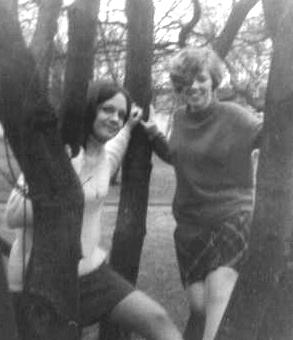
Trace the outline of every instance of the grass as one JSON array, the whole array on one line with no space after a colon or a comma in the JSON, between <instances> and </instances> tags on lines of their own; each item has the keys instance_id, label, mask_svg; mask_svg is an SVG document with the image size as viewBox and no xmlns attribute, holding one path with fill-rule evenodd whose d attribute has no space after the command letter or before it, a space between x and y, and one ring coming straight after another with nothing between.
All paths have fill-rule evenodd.
<instances>
[{"instance_id":1,"label":"grass","mask_svg":"<svg viewBox=\"0 0 293 340\"><path fill-rule=\"evenodd\" d=\"M141 259L140 268L137 287L163 305L180 330L183 331L186 320L188 316L188 307L180 280L176 259L173 241L173 233L175 225L171 210L171 204L175 187L175 182L173 169L154 156L153 159L153 169L150 183L149 204L147 218L147 232L144 243ZM117 209L117 205L105 206L105 211L102 217L104 226L103 235L103 244L108 250L111 246L111 240L114 228ZM94 340L97 330L96 325L84 330L83 340ZM111 188L108 200L108 202L113 202L117 199L120 186Z\"/></svg>"},{"instance_id":2,"label":"grass","mask_svg":"<svg viewBox=\"0 0 293 340\"><path fill-rule=\"evenodd\" d=\"M141 258L140 269L137 286L164 306L181 331L183 330L188 310L182 287L180 282L173 242L173 231L175 226L175 222L172 217L171 208L171 203L175 187L174 174L172 168L160 161L157 157L153 157L153 169L150 184L149 205L147 219L147 234L145 238L143 250ZM102 219L104 227L102 238L102 242L105 248L110 249L112 235L114 230L120 186L111 187ZM10 241L13 239L13 234L6 229L3 220L3 204L6 200L11 189L10 185L0 176L0 206L0 234ZM83 340L91 340L96 339L97 331L97 325L84 329ZM3 145L0 139L0 168L7 173L7 161ZM14 160L12 159L15 168L17 169Z\"/></svg>"},{"instance_id":3,"label":"grass","mask_svg":"<svg viewBox=\"0 0 293 340\"><path fill-rule=\"evenodd\" d=\"M187 304L183 290L180 281L173 243L173 232L175 224L171 214L170 206L149 207L147 222L147 233L144 242L137 287L163 305L180 330L183 331L188 312ZM108 250L111 245L111 238L113 234L117 207L107 207L102 219L104 224L103 237L103 244ZM85 329L84 333L83 340L93 340L97 330L96 325Z\"/></svg>"}]
</instances>

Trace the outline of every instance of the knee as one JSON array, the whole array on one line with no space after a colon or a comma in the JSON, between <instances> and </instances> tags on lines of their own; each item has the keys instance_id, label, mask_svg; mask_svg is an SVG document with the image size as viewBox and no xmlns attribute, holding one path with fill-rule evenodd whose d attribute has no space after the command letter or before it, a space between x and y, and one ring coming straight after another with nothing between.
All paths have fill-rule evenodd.
<instances>
[{"instance_id":1,"label":"knee","mask_svg":"<svg viewBox=\"0 0 293 340\"><path fill-rule=\"evenodd\" d=\"M187 295L187 297L191 310L195 313L199 313L197 312L204 314L205 312L205 291L204 282L198 282L189 286L186 291Z\"/></svg>"},{"instance_id":2,"label":"knee","mask_svg":"<svg viewBox=\"0 0 293 340\"><path fill-rule=\"evenodd\" d=\"M148 313L146 328L141 328L139 333L147 339L160 340L183 340L182 336L178 329L167 313L163 308L164 307L159 307L154 310L150 313Z\"/></svg>"},{"instance_id":3,"label":"knee","mask_svg":"<svg viewBox=\"0 0 293 340\"><path fill-rule=\"evenodd\" d=\"M236 283L238 277L238 273L233 268L225 267L221 267L208 275L205 282L206 292L206 296L209 302L216 302L227 301L230 297Z\"/></svg>"},{"instance_id":4,"label":"knee","mask_svg":"<svg viewBox=\"0 0 293 340\"><path fill-rule=\"evenodd\" d=\"M150 326L157 328L163 328L166 326L170 325L172 322L168 314L164 308L159 305L157 305L156 308L154 308L147 313L147 319Z\"/></svg>"}]
</instances>

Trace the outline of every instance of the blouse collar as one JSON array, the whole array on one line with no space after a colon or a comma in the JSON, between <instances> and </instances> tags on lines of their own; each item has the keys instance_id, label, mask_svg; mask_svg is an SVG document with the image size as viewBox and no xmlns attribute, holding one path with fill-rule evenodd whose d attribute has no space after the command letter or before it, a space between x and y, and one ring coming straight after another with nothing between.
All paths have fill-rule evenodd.
<instances>
[{"instance_id":1,"label":"blouse collar","mask_svg":"<svg viewBox=\"0 0 293 340\"><path fill-rule=\"evenodd\" d=\"M91 156L98 155L103 151L105 144L101 142L96 139L91 135L90 135L86 144L86 148L85 151L86 155Z\"/></svg>"}]
</instances>

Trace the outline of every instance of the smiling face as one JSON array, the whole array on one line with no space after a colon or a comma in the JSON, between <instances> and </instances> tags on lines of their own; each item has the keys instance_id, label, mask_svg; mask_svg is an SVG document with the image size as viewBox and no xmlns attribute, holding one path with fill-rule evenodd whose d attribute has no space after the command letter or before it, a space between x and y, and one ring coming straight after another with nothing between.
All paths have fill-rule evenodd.
<instances>
[{"instance_id":1,"label":"smiling face","mask_svg":"<svg viewBox=\"0 0 293 340\"><path fill-rule=\"evenodd\" d=\"M215 91L221 82L223 77L223 70L222 63L214 51L208 48L187 47L183 49L171 60L170 67L170 77L176 94L178 94L181 102L187 105L191 110L191 112L198 112L208 107L213 99Z\"/></svg>"},{"instance_id":2,"label":"smiling face","mask_svg":"<svg viewBox=\"0 0 293 340\"><path fill-rule=\"evenodd\" d=\"M100 105L97 109L96 113L96 117L93 124L92 133L93 137L101 143L105 143L116 135L124 125L127 114L127 102L125 96L121 93L117 93L117 94Z\"/></svg>"},{"instance_id":3,"label":"smiling face","mask_svg":"<svg viewBox=\"0 0 293 340\"><path fill-rule=\"evenodd\" d=\"M203 68L197 72L194 76L192 84L184 86L180 94L183 100L194 112L203 110L209 106L212 100L213 96L213 83L211 75L207 68Z\"/></svg>"}]
</instances>

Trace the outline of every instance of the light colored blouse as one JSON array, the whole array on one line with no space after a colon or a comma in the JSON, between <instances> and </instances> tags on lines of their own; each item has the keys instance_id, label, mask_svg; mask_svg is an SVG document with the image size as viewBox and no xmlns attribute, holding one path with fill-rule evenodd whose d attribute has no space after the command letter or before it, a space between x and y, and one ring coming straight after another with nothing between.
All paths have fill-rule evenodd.
<instances>
[{"instance_id":1,"label":"light colored blouse","mask_svg":"<svg viewBox=\"0 0 293 340\"><path fill-rule=\"evenodd\" d=\"M78 270L79 276L87 274L99 267L106 258L107 252L100 247L101 231L101 217L102 209L105 198L108 193L110 180L120 166L124 154L127 148L130 137L131 128L126 124L114 138L104 144L99 143L93 138L89 138L86 149L81 151L72 161L73 166L80 179L84 191L84 195L85 202L81 235L82 258L79 263ZM8 280L10 291L21 291L23 286L23 280L24 262L26 266L29 259L32 245L33 233L33 219L31 202L23 197L19 189L13 189L6 206L5 214L7 226L15 230L16 237L10 255L8 269ZM23 186L24 182L22 174L19 179L19 184ZM26 228L23 228L25 221L24 216L26 219ZM22 257L25 252L25 258ZM24 229L26 232L24 236Z\"/></svg>"}]
</instances>

